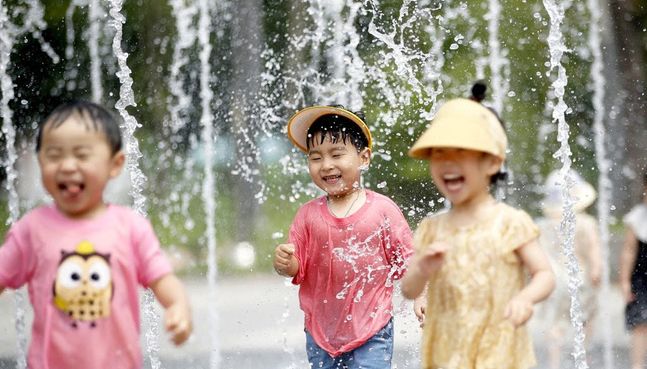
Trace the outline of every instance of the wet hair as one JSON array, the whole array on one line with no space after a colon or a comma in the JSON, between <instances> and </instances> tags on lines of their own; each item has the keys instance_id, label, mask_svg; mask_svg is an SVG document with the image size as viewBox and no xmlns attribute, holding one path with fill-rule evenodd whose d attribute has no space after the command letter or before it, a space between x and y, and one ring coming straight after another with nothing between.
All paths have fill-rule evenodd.
<instances>
[{"instance_id":1,"label":"wet hair","mask_svg":"<svg viewBox=\"0 0 647 369\"><path fill-rule=\"evenodd\" d=\"M506 127L504 122L495 110L482 104L482 102L486 96L487 86L484 81L480 80L475 82L471 89L471 94L470 99L481 104L491 111L495 115L499 121L504 131ZM490 184L495 185L499 182L503 182L507 179L508 175L503 166L501 169L490 178Z\"/></svg>"},{"instance_id":2,"label":"wet hair","mask_svg":"<svg viewBox=\"0 0 647 369\"><path fill-rule=\"evenodd\" d=\"M343 143L350 142L359 152L368 146L368 139L360 127L351 120L343 116L335 114L327 114L321 116L314 121L307 131L306 145L308 150L316 144L322 144L327 137L333 143L341 142ZM362 112L352 112L357 116L364 121L364 117ZM335 106L335 107L344 109L343 107Z\"/></svg>"},{"instance_id":3,"label":"wet hair","mask_svg":"<svg viewBox=\"0 0 647 369\"><path fill-rule=\"evenodd\" d=\"M55 108L39 125L36 140L36 152L40 151L44 129L58 128L73 115L78 116L86 127L103 132L113 155L122 149L122 139L119 124L111 113L100 105L84 100L74 100L62 104Z\"/></svg>"}]
</instances>

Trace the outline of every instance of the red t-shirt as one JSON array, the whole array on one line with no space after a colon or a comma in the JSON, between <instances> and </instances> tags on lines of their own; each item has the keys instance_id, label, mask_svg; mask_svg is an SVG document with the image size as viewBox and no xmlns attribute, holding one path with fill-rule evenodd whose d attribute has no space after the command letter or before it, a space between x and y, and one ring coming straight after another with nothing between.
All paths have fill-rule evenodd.
<instances>
[{"instance_id":1,"label":"red t-shirt","mask_svg":"<svg viewBox=\"0 0 647 369\"><path fill-rule=\"evenodd\" d=\"M305 314L305 326L318 345L333 356L348 352L362 345L389 322L392 316L393 280L402 276L408 258L413 253L411 230L397 205L386 196L366 190L366 203L355 213L345 218L337 218L328 211L325 196L309 201L299 209L291 226L289 240L296 246L295 254L299 262L299 270L292 283L300 285L299 294L301 308Z\"/></svg>"}]
</instances>

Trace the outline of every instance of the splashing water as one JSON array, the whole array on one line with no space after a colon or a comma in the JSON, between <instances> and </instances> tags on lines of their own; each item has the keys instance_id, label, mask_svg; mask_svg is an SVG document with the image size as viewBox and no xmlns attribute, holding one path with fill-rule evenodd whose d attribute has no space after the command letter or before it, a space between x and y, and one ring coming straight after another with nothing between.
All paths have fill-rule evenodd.
<instances>
[{"instance_id":1,"label":"splashing water","mask_svg":"<svg viewBox=\"0 0 647 369\"><path fill-rule=\"evenodd\" d=\"M200 0L199 7L198 40L200 47L200 93L202 112L200 121L202 128L202 137L204 144L204 163L205 173L202 191L202 198L205 204L206 220L206 232L208 251L207 268L208 266L207 279L209 290L209 297L212 302L217 298L216 287L217 277L215 213L216 209L215 198L215 174L213 166L214 138L213 127L214 121L211 107L213 93L210 87L211 71L209 60L212 48L210 42L211 20L211 8L209 0ZM211 338L210 369L217 369L221 360L218 346L217 325L217 312L211 311L209 316L212 336Z\"/></svg>"},{"instance_id":2,"label":"splashing water","mask_svg":"<svg viewBox=\"0 0 647 369\"><path fill-rule=\"evenodd\" d=\"M500 32L502 7L500 0L490 0L484 19L488 22L487 33L478 33L475 19L482 14L459 1L406 0L388 9L384 2L369 0L358 2L350 0L312 0L303 6L308 15L303 32L292 32L286 41L292 49L287 52L266 47L261 54L265 67L261 75L261 88L242 136L249 149L244 158L225 169L258 185L261 189L257 197L259 204L273 196L285 202L301 202L320 193L305 176L305 165L298 150L286 155L276 164L282 174L289 179L288 184L265 183L254 165L247 165L247 161L261 161L258 133L271 137L283 132L286 116L298 108L315 103L341 103L354 110L370 107L371 128L376 134L374 165L376 169L367 179L367 187L373 185L384 192L396 193L399 189L382 165L397 165L403 153L389 148L384 138L404 127L401 139L409 140L426 120L434 116L437 98L444 98L443 93L457 94L458 89L449 79L444 70L455 68L455 62L472 51L482 56L474 62L475 75L492 80L494 106L501 114L508 89L509 64L504 32ZM164 228L194 229L204 223L206 227L202 240L206 240L208 254L207 277L210 301L215 300L217 278L216 249L216 172L219 162L220 139L218 122L232 122L220 109L227 95L215 95L217 72L212 72L216 39L221 36L215 2L211 0L168 0L176 19L177 39L169 70L167 112L163 134L171 136L168 142L156 142L161 157L170 159L160 171L167 175L194 179L174 182L169 198L151 199L161 208L183 213L185 222L175 222L170 213L159 213ZM123 17L119 11L123 2L112 0L110 14L114 19L110 24L116 29L112 46L118 62L121 91L117 107L129 128L124 131L125 137L133 140L128 157L133 183L142 185L147 180L136 164L141 154L132 133L140 126L125 110L135 104L126 54L121 50ZM98 0L72 0L67 14L74 14L73 7L88 6L90 21L84 35L88 46L93 100L98 101L103 97L102 68L109 72L113 65L101 60L100 40L108 39L101 31L102 3ZM569 167L568 127L563 116L569 108L563 103L566 74L560 63L563 45L551 38L551 70L558 69L558 79L553 86L559 99L553 117L559 124L562 147L556 155ZM218 317L215 310L210 312L210 367L217 368L220 364L220 351L216 335ZM411 217L427 213L430 208L449 206L449 202L431 200L422 193L416 205L402 210ZM600 162L600 196L598 204L601 224L608 222L608 194L602 189L610 163ZM158 334L154 328L146 333L152 367L159 367L158 348L153 341ZM352 250L344 247L336 250L336 256L355 268L355 259L366 250ZM604 128L596 117L597 159L603 159ZM198 219L188 204L197 196L199 190L206 219ZM134 185L131 193L140 212L144 213L145 200L141 188ZM572 213L565 212L562 232L572 233ZM70 27L72 34L68 36L68 61L73 59L74 28ZM604 115L601 95L593 99L597 114ZM191 96L189 81L200 79L200 88ZM466 79L471 77L472 61L458 65L465 69ZM195 50L199 50L199 73L191 61ZM414 118L407 117L402 106L415 106ZM311 56L306 58L290 60L290 51ZM188 157L174 145L189 143ZM192 115L198 111L202 113L198 130ZM150 308L146 308L146 319L157 321ZM292 354L284 331L284 352ZM146 295L145 306L155 304L152 295ZM79 69L70 61L70 73L79 73ZM455 25L461 22L467 23L469 31ZM382 102L378 109L370 99L375 98ZM204 173L192 173L202 164ZM197 96L202 100L200 105L193 103ZM188 237L180 229L178 238ZM546 1L545 6L557 7L554 3ZM567 187L571 180L565 177L563 181ZM589 41L593 50L597 39ZM35 0L25 0L33 7ZM359 287L363 281L352 281ZM362 288L356 296L362 299ZM65 83L73 79L67 74ZM377 90L372 95L364 91ZM288 321L288 313L281 321Z\"/></svg>"},{"instance_id":3,"label":"splashing water","mask_svg":"<svg viewBox=\"0 0 647 369\"><path fill-rule=\"evenodd\" d=\"M77 8L88 7L88 19L89 27L86 31L83 36L86 40L89 52L90 60L90 80L92 96L92 101L101 104L104 92L102 78L102 59L101 59L99 43L102 34L107 34L106 30L99 31L102 29L101 19L105 16L105 12L99 0L71 0L65 13L66 41L65 54L66 64L64 78L67 89L71 91L77 88L77 80L79 71L74 56L75 52L74 45L76 36L75 32L74 15Z\"/></svg>"},{"instance_id":4,"label":"splashing water","mask_svg":"<svg viewBox=\"0 0 647 369\"><path fill-rule=\"evenodd\" d=\"M609 244L609 226L611 191L611 182L609 176L611 165L606 152L606 131L603 121L605 113L604 99L605 95L605 77L603 73L603 61L600 36L601 10L597 0L588 0L587 4L591 19L588 42L593 58L591 69L591 80L593 84L593 96L592 100L595 111L593 126L595 134L595 153L599 171L597 212L599 220L601 251L601 260L609 260L610 255ZM614 362L612 350L613 345L610 334L605 334L604 339L604 361L606 369L614 369ZM608 295L610 288L610 277L609 264L605 262L602 264L601 287L601 295ZM612 332L611 323L609 318L610 314L607 310L608 304L600 302L603 332Z\"/></svg>"},{"instance_id":5,"label":"splashing water","mask_svg":"<svg viewBox=\"0 0 647 369\"><path fill-rule=\"evenodd\" d=\"M65 50L66 68L64 75L67 88L72 89L76 87L76 82L78 71L73 60L75 49L74 50L75 31L73 19L76 8L87 4L87 0L71 0L66 11L65 21L66 27L66 46Z\"/></svg>"},{"instance_id":6,"label":"splashing water","mask_svg":"<svg viewBox=\"0 0 647 369\"><path fill-rule=\"evenodd\" d=\"M488 24L488 47L490 55L489 61L491 73L491 85L496 87L493 91L494 108L499 114L503 113L504 100L507 90L507 79L502 78L503 69L507 62L501 51L501 44L499 38L499 32L501 5L498 0L489 0L489 9L487 14Z\"/></svg>"},{"instance_id":7,"label":"splashing water","mask_svg":"<svg viewBox=\"0 0 647 369\"><path fill-rule=\"evenodd\" d=\"M567 84L567 78L566 71L561 62L563 54L568 51L565 47L560 27L564 17L564 9L551 0L543 0L544 5L550 16L550 29L548 40L550 55L550 70L557 69L558 75L552 84L557 102L553 110L552 119L558 123L558 139L560 147L553 157L560 159L563 165L559 172L563 186L562 190L563 212L560 228L563 242L562 249L566 259L568 276L569 277L568 288L571 295L571 306L570 310L571 320L575 333L572 355L577 369L587 369L588 365L586 361L585 338L582 313L579 300L578 292L582 282L577 257L574 250L575 216L573 207L574 201L570 193L574 180L570 174L571 160L572 155L568 141L569 137L569 127L564 116L568 108L564 100L565 88Z\"/></svg>"},{"instance_id":8,"label":"splashing water","mask_svg":"<svg viewBox=\"0 0 647 369\"><path fill-rule=\"evenodd\" d=\"M102 8L99 0L89 0L88 8L89 10L89 24L90 22L88 41L87 40L90 57L90 75L92 94L92 100L96 103L101 103L104 94L103 89L101 68L102 64L99 54L100 19L103 14L103 8Z\"/></svg>"},{"instance_id":9,"label":"splashing water","mask_svg":"<svg viewBox=\"0 0 647 369\"><path fill-rule=\"evenodd\" d=\"M47 25L44 20L44 11L39 1L40 0L28 0L27 2L28 8L24 25L24 29L31 32L32 36L37 40L41 46L41 50L51 59L54 64L59 63L60 59L49 43L45 41L42 35L42 31L46 29Z\"/></svg>"},{"instance_id":10,"label":"splashing water","mask_svg":"<svg viewBox=\"0 0 647 369\"><path fill-rule=\"evenodd\" d=\"M123 34L123 25L126 21L125 17L120 12L123 4L123 0L110 0L110 8L109 13L112 18L108 24L115 29L115 34L112 45L119 67L117 74L120 84L119 99L115 106L123 120L122 128L124 136L126 140L126 152L127 162L126 167L131 178L132 189L130 191L133 201L133 209L144 216L146 213L145 205L146 199L143 193L143 186L146 181L146 177L139 167L138 162L142 156L138 142L134 135L135 131L141 126L134 117L126 109L131 106L136 107L134 95L132 88L133 81L130 75L131 71L127 64L128 54L124 52L121 45Z\"/></svg>"},{"instance_id":11,"label":"splashing water","mask_svg":"<svg viewBox=\"0 0 647 369\"><path fill-rule=\"evenodd\" d=\"M22 26L12 23L9 18L8 11L4 4L0 2L0 87L2 91L2 98L0 104L0 114L2 118L2 130L5 140L6 156L3 161L3 166L6 170L6 177L5 187L8 193L9 218L6 223L10 225L17 221L20 215L20 205L16 185L17 173L15 167L17 156L15 145L16 139L16 132L13 126L13 112L9 106L9 102L15 98L13 82L8 73L15 41L23 34L30 33L39 42L42 51L48 55L54 64L58 63L60 59L49 44L43 38L41 32L47 27L43 19L43 8L37 0L29 0L27 4L27 8ZM22 369L26 368L27 340L26 318L25 313L27 300L24 288L14 292L15 312L15 324L17 339L17 368Z\"/></svg>"},{"instance_id":12,"label":"splashing water","mask_svg":"<svg viewBox=\"0 0 647 369\"><path fill-rule=\"evenodd\" d=\"M17 174L14 168L17 157L15 146L15 137L16 133L12 123L13 113L8 103L14 98L13 82L8 73L10 58L16 35L16 27L11 23L4 4L0 4L0 87L2 91L2 96L0 108L0 113L2 117L2 132L5 138L5 144L6 156L3 161L3 167L7 169L7 178L5 182L5 187L8 191L9 217L6 222L10 225L19 219L19 200L15 185ZM23 288L15 292L14 302L16 307L15 324L17 335L17 368L22 369L26 368L26 353L27 341L25 315L25 293Z\"/></svg>"},{"instance_id":13,"label":"splashing water","mask_svg":"<svg viewBox=\"0 0 647 369\"><path fill-rule=\"evenodd\" d=\"M115 31L112 47L120 68L117 73L120 83L119 99L115 106L123 120L121 126L125 139L126 168L130 176L131 187L130 194L133 199L133 209L141 215L146 215L145 203L146 199L142 192L146 177L139 167L138 162L142 155L139 149L139 145L134 133L141 126L137 121L126 109L130 106L136 107L134 95L132 88L133 81L130 75L131 71L127 64L128 54L124 52L121 45L123 33L123 25L127 19L120 13L123 4L123 0L110 0L110 8L109 13L112 18L108 23ZM143 307L148 328L145 334L146 342L146 349L153 368L158 369L162 367L159 358L159 339L160 333L159 316L155 311L155 299L151 290L147 290L144 294Z\"/></svg>"},{"instance_id":14,"label":"splashing water","mask_svg":"<svg viewBox=\"0 0 647 369\"><path fill-rule=\"evenodd\" d=\"M188 63L189 57L184 53L195 44L197 37L197 31L192 25L198 10L195 4L188 6L184 0L172 0L171 4L176 22L176 28L178 37L173 54L173 61L170 69L169 86L169 90L171 94L168 100L171 128L172 132L175 133L186 125L186 114L192 102L191 96L189 94L183 80L182 70Z\"/></svg>"}]
</instances>

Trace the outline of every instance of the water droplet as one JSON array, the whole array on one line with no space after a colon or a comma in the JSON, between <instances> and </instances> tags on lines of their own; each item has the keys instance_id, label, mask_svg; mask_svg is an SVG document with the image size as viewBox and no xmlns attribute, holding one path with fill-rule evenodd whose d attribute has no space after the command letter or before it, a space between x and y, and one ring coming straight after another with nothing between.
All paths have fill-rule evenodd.
<instances>
[{"instance_id":1,"label":"water droplet","mask_svg":"<svg viewBox=\"0 0 647 369\"><path fill-rule=\"evenodd\" d=\"M377 188L381 189L385 187L386 187L387 184L386 181L383 181L377 184Z\"/></svg>"},{"instance_id":2,"label":"water droplet","mask_svg":"<svg viewBox=\"0 0 647 369\"><path fill-rule=\"evenodd\" d=\"M186 230L192 230L194 228L195 224L193 220L191 219L187 219L184 224Z\"/></svg>"}]
</instances>

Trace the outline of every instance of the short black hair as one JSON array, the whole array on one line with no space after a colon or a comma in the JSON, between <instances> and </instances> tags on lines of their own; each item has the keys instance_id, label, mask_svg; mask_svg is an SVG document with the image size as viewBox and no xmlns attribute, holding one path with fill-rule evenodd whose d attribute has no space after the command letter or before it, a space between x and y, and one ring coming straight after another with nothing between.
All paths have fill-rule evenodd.
<instances>
[{"instance_id":1,"label":"short black hair","mask_svg":"<svg viewBox=\"0 0 647 369\"><path fill-rule=\"evenodd\" d=\"M307 131L306 145L308 150L314 145L317 134L320 134L318 145L323 143L327 136L333 143L340 141L344 143L350 142L359 152L368 147L368 139L360 127L354 122L348 118L337 114L327 114L321 116L314 121ZM360 119L364 120L362 112L354 112Z\"/></svg>"},{"instance_id":2,"label":"short black hair","mask_svg":"<svg viewBox=\"0 0 647 369\"><path fill-rule=\"evenodd\" d=\"M39 125L36 140L36 152L40 151L43 133L47 127L54 128L58 127L74 114L78 115L86 126L102 131L105 135L110 148L113 155L122 149L122 139L119 124L111 113L103 107L95 103L83 100L73 100L62 104L55 108Z\"/></svg>"}]
</instances>

